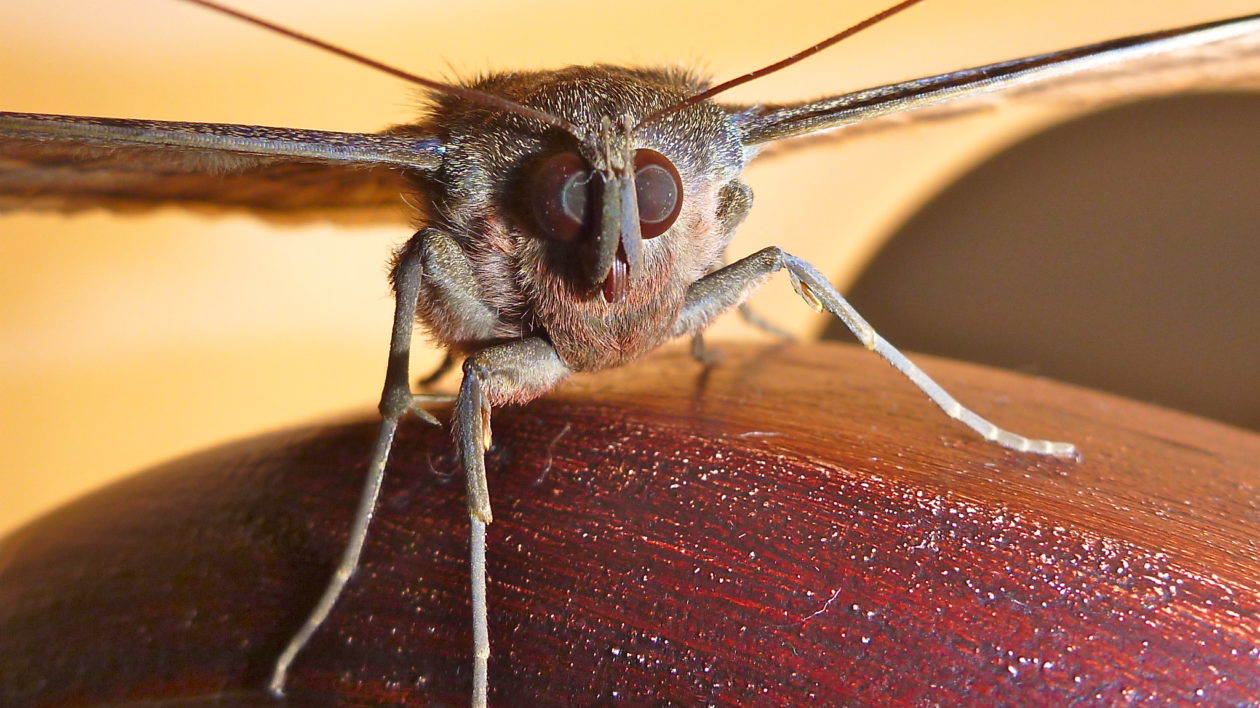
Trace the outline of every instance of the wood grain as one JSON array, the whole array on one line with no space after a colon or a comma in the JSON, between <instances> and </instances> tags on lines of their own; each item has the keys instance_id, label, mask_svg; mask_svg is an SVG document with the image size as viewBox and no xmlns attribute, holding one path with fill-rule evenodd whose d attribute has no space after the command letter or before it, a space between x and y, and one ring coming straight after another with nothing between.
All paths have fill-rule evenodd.
<instances>
[{"instance_id":1,"label":"wood grain","mask_svg":"<svg viewBox=\"0 0 1260 708\"><path fill-rule=\"evenodd\" d=\"M926 369L977 411L1019 432L1077 442L1082 463L1026 457L986 445L947 420L881 362L859 349L834 345L729 348L719 365L705 370L678 351L573 383L529 406L495 412L495 447L487 459L497 520L490 529L491 701L498 705L688 704L751 705L1062 705L1082 703L1239 704L1260 701L1260 436L1170 411L1027 377L922 357ZM346 531L376 423L368 418L262 436L189 457L101 490L22 529L0 544L0 702L7 706L120 704L163 698L163 705L266 704L261 689L273 659L320 592ZM289 705L462 704L470 686L464 488L446 432L411 421L404 425L363 566L328 622L293 667Z\"/></svg>"}]
</instances>

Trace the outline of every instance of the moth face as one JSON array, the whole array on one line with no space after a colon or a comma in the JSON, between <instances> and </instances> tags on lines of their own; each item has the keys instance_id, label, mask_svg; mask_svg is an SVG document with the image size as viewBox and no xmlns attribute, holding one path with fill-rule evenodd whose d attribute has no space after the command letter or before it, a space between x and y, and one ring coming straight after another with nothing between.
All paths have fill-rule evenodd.
<instances>
[{"instance_id":1,"label":"moth face","mask_svg":"<svg viewBox=\"0 0 1260 708\"><path fill-rule=\"evenodd\" d=\"M644 241L656 238L667 232L677 219L684 200L683 183L678 170L666 156L652 149L638 148L621 164L597 168L577 151L560 151L539 162L529 177L527 186L532 217L539 234L549 240L570 245L581 260L588 285L597 288L608 303L623 302L642 269Z\"/></svg>"}]
</instances>

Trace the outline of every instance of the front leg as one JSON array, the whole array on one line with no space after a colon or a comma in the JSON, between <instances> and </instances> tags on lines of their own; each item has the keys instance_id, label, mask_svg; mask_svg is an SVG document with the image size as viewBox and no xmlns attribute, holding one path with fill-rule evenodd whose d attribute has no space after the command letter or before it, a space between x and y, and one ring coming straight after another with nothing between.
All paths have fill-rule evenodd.
<instances>
[{"instance_id":1,"label":"front leg","mask_svg":"<svg viewBox=\"0 0 1260 708\"><path fill-rule=\"evenodd\" d=\"M747 324L766 333L784 340L792 341L795 337L792 333L780 327L760 314L746 302L741 302L736 306L739 315ZM713 364L718 360L713 351L706 347L703 328L692 333L691 338L691 357L705 366ZM728 265L724 253L723 257L710 273L715 272Z\"/></svg>"},{"instance_id":2,"label":"front leg","mask_svg":"<svg viewBox=\"0 0 1260 708\"><path fill-rule=\"evenodd\" d=\"M474 649L474 679L472 705L480 708L486 705L488 689L488 659L490 655L486 590L486 525L493 521L484 460L485 452L491 445L491 406L530 400L552 388L570 375L570 370L560 359L552 345L541 337L531 337L483 349L470 356L464 363L464 376L456 405L453 432L456 445L460 452L466 477L468 509L471 524L470 547L471 591Z\"/></svg>"},{"instance_id":3,"label":"front leg","mask_svg":"<svg viewBox=\"0 0 1260 708\"><path fill-rule=\"evenodd\" d=\"M269 692L278 697L283 696L288 672L294 660L325 620L358 566L381 487L399 421L410 411L435 426L439 421L416 404L429 401L450 401L450 396L417 395L411 392L409 385L409 363L413 324L425 276L441 280L441 273L426 269L426 242L450 238L435 229L427 229L417 233L399 255L393 271L393 282L396 302L385 381L379 407L382 417L359 504L341 557L331 580L308 618L290 640L276 662L269 683Z\"/></svg>"},{"instance_id":4,"label":"front leg","mask_svg":"<svg viewBox=\"0 0 1260 708\"><path fill-rule=\"evenodd\" d=\"M987 440L1017 451L1073 458L1077 457L1076 448L1069 443L1032 439L1003 430L962 405L876 332L814 267L776 247L769 247L702 278L689 288L685 304L673 332L674 336L693 334L703 329L717 316L744 301L767 276L780 270L787 270L797 293L818 311L826 311L840 318L864 346L880 355L908 378L950 417L969 427Z\"/></svg>"},{"instance_id":5,"label":"front leg","mask_svg":"<svg viewBox=\"0 0 1260 708\"><path fill-rule=\"evenodd\" d=\"M718 220L728 243L747 216L753 203L753 192L747 185L737 180L733 180L722 188L717 213ZM794 336L760 315L746 303L742 302L738 306L738 311L742 319L751 326L777 337L790 340ZM715 362L711 352L706 351L702 330L697 330L692 333L691 354L697 361L707 365ZM724 247L718 259L709 269L709 274L727 266L727 256Z\"/></svg>"}]
</instances>

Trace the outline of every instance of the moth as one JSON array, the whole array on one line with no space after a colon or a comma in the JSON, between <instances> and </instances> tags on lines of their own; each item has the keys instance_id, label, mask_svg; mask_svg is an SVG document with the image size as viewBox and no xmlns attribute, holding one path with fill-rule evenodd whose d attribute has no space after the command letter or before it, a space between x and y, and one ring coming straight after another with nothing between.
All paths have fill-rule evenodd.
<instances>
[{"instance_id":1,"label":"moth","mask_svg":"<svg viewBox=\"0 0 1260 708\"><path fill-rule=\"evenodd\" d=\"M819 134L872 129L903 113L958 112L992 92L1029 90L1084 76L1103 82L1138 63L1162 79L1147 94L1198 85L1244 52L1254 52L1259 18L1247 17L1109 42L811 101L772 105L726 103L692 76L678 72L595 67L485 78L468 90L429 83L435 104L426 120L373 135L206 124L169 123L0 113L0 209L68 210L100 205L122 208L156 203L215 204L262 211L377 207L412 193L423 229L399 252L392 271L397 305L377 449L343 566L306 624L278 660L270 689L282 695L288 671L353 574L386 464L395 426L405 414L427 415L410 387L409 346L416 315L446 345L466 359L453 427L468 478L473 577L474 666L473 705L484 705L489 684L484 552L486 525L492 520L491 497L481 463L490 438L492 408L539 396L572 373L625 364L673 337L698 336L715 316L740 304L766 275L783 269L805 302L841 318L864 345L890 360L947 413L990 440L1023 452L1071 457L1073 446L1008 434L962 406L875 333L812 266L772 246L726 266L725 246L751 205L751 192L739 175L770 144Z\"/></svg>"}]
</instances>

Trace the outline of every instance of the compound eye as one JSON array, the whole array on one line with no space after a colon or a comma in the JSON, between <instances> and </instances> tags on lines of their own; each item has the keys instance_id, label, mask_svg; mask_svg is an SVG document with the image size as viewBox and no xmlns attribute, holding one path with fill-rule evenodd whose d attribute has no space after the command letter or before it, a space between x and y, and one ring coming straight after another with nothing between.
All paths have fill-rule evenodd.
<instances>
[{"instance_id":1,"label":"compound eye","mask_svg":"<svg viewBox=\"0 0 1260 708\"><path fill-rule=\"evenodd\" d=\"M572 152L563 152L551 156L538 167L531 177L531 201L534 218L545 237L560 241L571 241L579 237L594 221L591 212L597 201L593 192L593 172L580 156Z\"/></svg>"},{"instance_id":2,"label":"compound eye","mask_svg":"<svg viewBox=\"0 0 1260 708\"><path fill-rule=\"evenodd\" d=\"M670 160L660 153L650 149L638 149L635 154L635 179L641 234L642 238L649 239L659 236L670 228L680 213L683 197L683 189L680 175Z\"/></svg>"}]
</instances>

